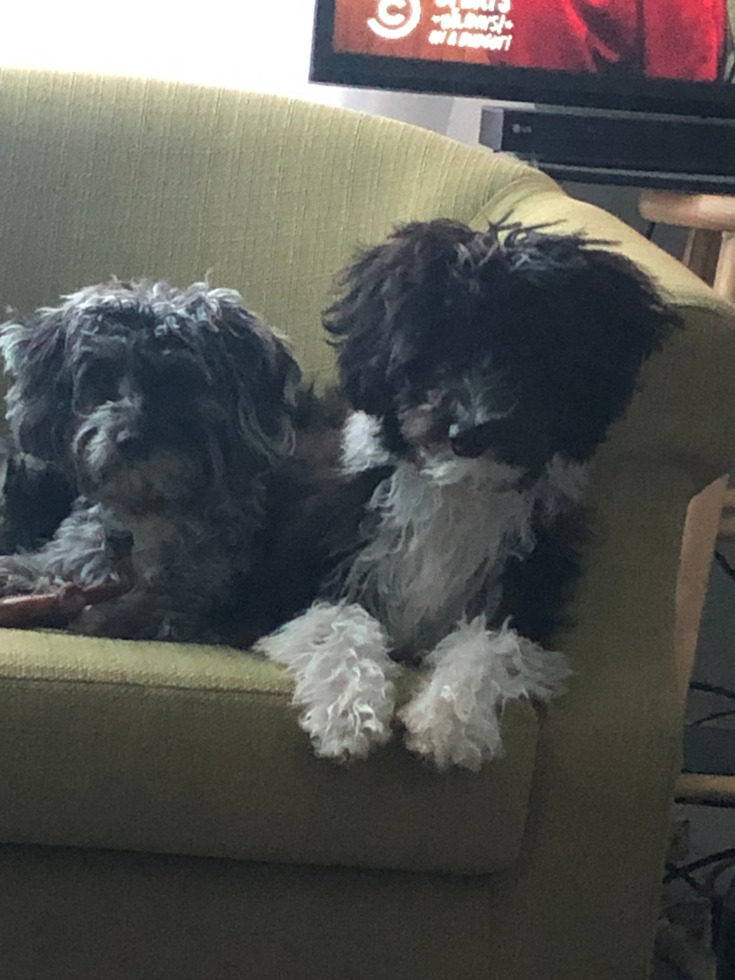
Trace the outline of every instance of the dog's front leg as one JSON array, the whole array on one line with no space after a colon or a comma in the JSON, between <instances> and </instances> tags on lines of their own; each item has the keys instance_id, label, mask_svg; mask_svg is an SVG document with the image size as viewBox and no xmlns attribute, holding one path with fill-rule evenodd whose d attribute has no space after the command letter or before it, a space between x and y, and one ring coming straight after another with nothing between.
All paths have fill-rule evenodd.
<instances>
[{"instance_id":1,"label":"dog's front leg","mask_svg":"<svg viewBox=\"0 0 735 980\"><path fill-rule=\"evenodd\" d=\"M35 553L0 556L0 595L5 596L20 594L49 594L55 592L61 583L47 568L42 555Z\"/></svg>"},{"instance_id":2,"label":"dog's front leg","mask_svg":"<svg viewBox=\"0 0 735 980\"><path fill-rule=\"evenodd\" d=\"M433 671L423 690L402 710L400 717L407 730L405 745L443 770L453 765L476 771L485 763L502 752L501 722L504 706L509 700L527 698L546 702L563 691L570 672L562 655L545 650L506 626L498 630L488 630L484 615L467 623L463 623L434 649L425 662Z\"/></svg>"},{"instance_id":3,"label":"dog's front leg","mask_svg":"<svg viewBox=\"0 0 735 980\"><path fill-rule=\"evenodd\" d=\"M176 603L172 598L150 593L145 590L134 587L119 597L97 605L87 606L80 615L69 623L68 629L73 632L89 635L138 640L165 640L177 642L192 642L209 643L218 642L219 638L208 624L205 616L192 607L185 611L176 608Z\"/></svg>"},{"instance_id":4,"label":"dog's front leg","mask_svg":"<svg viewBox=\"0 0 735 980\"><path fill-rule=\"evenodd\" d=\"M365 758L373 746L385 743L390 737L395 701L393 678L400 667L390 659L388 640L380 624L359 605L342 603L333 605L321 602L255 645L256 651L287 667L295 680L294 704L303 708L299 723L311 738L316 755L345 761L354 758Z\"/></svg>"},{"instance_id":5,"label":"dog's front leg","mask_svg":"<svg viewBox=\"0 0 735 980\"><path fill-rule=\"evenodd\" d=\"M82 587L96 586L115 578L115 567L107 555L105 545L105 531L99 506L90 506L79 502L71 515L61 523L52 540L35 552L0 556L0 595L55 592L65 583L71 582Z\"/></svg>"}]
</instances>

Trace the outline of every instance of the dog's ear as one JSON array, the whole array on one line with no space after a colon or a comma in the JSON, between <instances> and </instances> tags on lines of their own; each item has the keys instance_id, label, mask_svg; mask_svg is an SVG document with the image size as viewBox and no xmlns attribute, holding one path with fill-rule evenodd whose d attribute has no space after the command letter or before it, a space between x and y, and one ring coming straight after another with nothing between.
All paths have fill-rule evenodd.
<instances>
[{"instance_id":1,"label":"dog's ear","mask_svg":"<svg viewBox=\"0 0 735 980\"><path fill-rule=\"evenodd\" d=\"M58 309L43 309L25 319L7 322L0 327L0 352L4 358L6 372L13 378L6 397L6 413L16 444L22 451L49 462L64 463L71 415L72 376L66 364L65 349L66 334L64 314Z\"/></svg>"},{"instance_id":2,"label":"dog's ear","mask_svg":"<svg viewBox=\"0 0 735 980\"><path fill-rule=\"evenodd\" d=\"M216 334L227 356L211 359L209 366L220 386L220 395L230 398L243 444L258 449L267 457L280 453L289 446L292 435L291 422L301 375L299 366L286 341L259 317L245 308L236 293L229 296L224 289L219 295L216 319Z\"/></svg>"},{"instance_id":3,"label":"dog's ear","mask_svg":"<svg viewBox=\"0 0 735 980\"><path fill-rule=\"evenodd\" d=\"M623 414L639 383L641 367L681 322L675 310L665 302L652 280L632 260L608 247L613 243L589 240L579 235L558 235L517 229L504 242L503 257L508 274L498 291L498 300L507 305L514 330L512 345L516 352L531 351L538 364L539 385L549 388L556 412L574 440L573 456L586 459L605 438L609 425Z\"/></svg>"},{"instance_id":4,"label":"dog's ear","mask_svg":"<svg viewBox=\"0 0 735 980\"><path fill-rule=\"evenodd\" d=\"M365 412L369 415L383 417L391 410L392 403L387 382L388 365L391 353L390 334L386 320L386 305L384 276L393 276L390 267L390 245L379 245L362 253L342 271L335 284L335 299L323 315L323 326L336 340L335 345L338 349L338 367L341 386L354 409Z\"/></svg>"},{"instance_id":5,"label":"dog's ear","mask_svg":"<svg viewBox=\"0 0 735 980\"><path fill-rule=\"evenodd\" d=\"M404 388L406 370L421 370L416 354L427 347L427 336L449 348L445 327L448 303L456 301L458 293L455 270L463 245L473 240L475 233L467 226L455 221L441 219L429 222L415 222L396 228L385 242L360 252L335 281L335 300L324 313L323 325L336 339L341 384L353 407L374 416L385 417L393 412L395 393Z\"/></svg>"},{"instance_id":6,"label":"dog's ear","mask_svg":"<svg viewBox=\"0 0 735 980\"><path fill-rule=\"evenodd\" d=\"M336 338L338 350L338 365L341 385L353 408L374 416L383 417L391 413L393 406L392 388L389 379L391 365L400 354L396 346L404 342L398 330L396 320L410 290L404 244L399 230L385 242L359 252L351 263L340 273L335 283L335 299L323 315L323 327Z\"/></svg>"},{"instance_id":7,"label":"dog's ear","mask_svg":"<svg viewBox=\"0 0 735 980\"><path fill-rule=\"evenodd\" d=\"M291 423L296 408L297 394L302 378L302 372L286 340L260 320L259 325L263 342L261 367L258 373L258 383L255 405L259 426L275 444L279 453L291 445L292 433Z\"/></svg>"}]
</instances>

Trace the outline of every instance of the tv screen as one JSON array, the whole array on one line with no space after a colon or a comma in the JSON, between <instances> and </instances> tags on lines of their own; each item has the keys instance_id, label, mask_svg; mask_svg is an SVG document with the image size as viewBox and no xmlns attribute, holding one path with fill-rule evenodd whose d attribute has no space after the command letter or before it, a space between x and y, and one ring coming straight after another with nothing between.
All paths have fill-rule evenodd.
<instances>
[{"instance_id":1,"label":"tv screen","mask_svg":"<svg viewBox=\"0 0 735 980\"><path fill-rule=\"evenodd\" d=\"M730 118L735 117L734 56L728 8L735 0L317 0L311 79L340 84L484 97L507 101Z\"/></svg>"}]
</instances>

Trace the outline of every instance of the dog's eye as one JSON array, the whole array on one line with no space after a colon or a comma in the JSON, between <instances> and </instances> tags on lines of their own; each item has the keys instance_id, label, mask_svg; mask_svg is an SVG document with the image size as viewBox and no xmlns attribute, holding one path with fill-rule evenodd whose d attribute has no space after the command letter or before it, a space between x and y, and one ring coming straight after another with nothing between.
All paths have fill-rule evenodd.
<instances>
[{"instance_id":1,"label":"dog's eye","mask_svg":"<svg viewBox=\"0 0 735 980\"><path fill-rule=\"evenodd\" d=\"M114 364L101 362L96 362L88 367L82 374L78 380L74 401L76 410L86 410L109 401L117 400L119 396L120 374Z\"/></svg>"}]
</instances>

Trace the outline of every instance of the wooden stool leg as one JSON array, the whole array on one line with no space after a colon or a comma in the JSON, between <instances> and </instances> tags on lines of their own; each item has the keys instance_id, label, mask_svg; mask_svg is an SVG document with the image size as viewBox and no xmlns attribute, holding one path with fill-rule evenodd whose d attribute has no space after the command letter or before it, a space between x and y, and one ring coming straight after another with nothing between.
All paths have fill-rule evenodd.
<instances>
[{"instance_id":1,"label":"wooden stool leg","mask_svg":"<svg viewBox=\"0 0 735 980\"><path fill-rule=\"evenodd\" d=\"M713 283L713 288L719 295L731 300L735 299L735 232L722 232L720 251Z\"/></svg>"},{"instance_id":2,"label":"wooden stool leg","mask_svg":"<svg viewBox=\"0 0 735 980\"><path fill-rule=\"evenodd\" d=\"M690 502L685 525L676 597L676 650L679 681L683 691L688 685L694 663L702 611L706 595L712 556L719 528L719 520L729 480L724 477L712 484ZM682 773L677 780L675 798L678 802L702 805L735 806L735 777Z\"/></svg>"},{"instance_id":3,"label":"wooden stool leg","mask_svg":"<svg viewBox=\"0 0 735 980\"><path fill-rule=\"evenodd\" d=\"M682 262L709 285L713 285L716 273L722 240L722 233L709 229L693 228L689 231L685 251Z\"/></svg>"},{"instance_id":4,"label":"wooden stool leg","mask_svg":"<svg viewBox=\"0 0 735 980\"><path fill-rule=\"evenodd\" d=\"M693 669L702 613L707 592L711 567L725 496L728 486L728 478L723 476L693 498L688 508L684 531L676 594L676 628L675 641L678 672L682 691L687 687Z\"/></svg>"}]
</instances>

